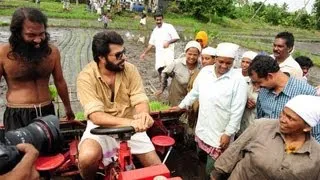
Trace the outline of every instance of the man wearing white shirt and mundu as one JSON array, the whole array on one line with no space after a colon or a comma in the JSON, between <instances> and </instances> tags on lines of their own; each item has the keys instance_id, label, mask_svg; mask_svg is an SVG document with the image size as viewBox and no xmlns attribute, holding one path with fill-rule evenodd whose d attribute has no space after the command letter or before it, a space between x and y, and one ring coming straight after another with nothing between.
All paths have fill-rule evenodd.
<instances>
[{"instance_id":1,"label":"man wearing white shirt and mundu","mask_svg":"<svg viewBox=\"0 0 320 180\"><path fill-rule=\"evenodd\" d=\"M144 60L146 54L150 51L152 47L155 47L155 68L158 72L160 77L162 71L165 67L165 66L170 64L173 62L174 58L174 43L180 39L180 38L177 32L174 27L170 24L166 23L163 22L163 14L158 12L154 16L155 21L157 26L154 29L150 37L149 44L148 46L143 52L140 56L140 60Z\"/></svg>"},{"instance_id":2,"label":"man wearing white shirt and mundu","mask_svg":"<svg viewBox=\"0 0 320 180\"><path fill-rule=\"evenodd\" d=\"M239 47L238 45L231 43L220 43L217 47L217 56L215 65L204 66L196 78L192 89L186 96L178 106L170 108L173 110L178 110L189 107L198 98L200 106L199 109L198 120L195 131L195 138L199 148L207 153L207 173L208 175L213 168L214 162L227 147L232 140L234 134L240 129L240 123L247 100L247 84L243 77L238 72L232 68L237 51Z\"/></svg>"}]
</instances>

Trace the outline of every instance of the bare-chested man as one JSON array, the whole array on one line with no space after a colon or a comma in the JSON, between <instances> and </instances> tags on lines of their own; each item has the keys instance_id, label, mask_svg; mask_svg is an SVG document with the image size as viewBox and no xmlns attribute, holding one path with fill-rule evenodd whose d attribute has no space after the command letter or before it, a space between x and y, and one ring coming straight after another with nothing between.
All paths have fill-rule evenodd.
<instances>
[{"instance_id":1,"label":"bare-chested man","mask_svg":"<svg viewBox=\"0 0 320 180\"><path fill-rule=\"evenodd\" d=\"M0 80L4 75L8 88L6 96L7 104L3 119L4 124L6 131L23 127L31 123L33 119L37 117L55 113L48 87L50 75L53 74L54 83L65 107L67 119L74 119L74 114L71 108L68 93L67 85L63 77L60 59L60 55L59 51L56 47L49 43L50 36L47 32L47 18L40 10L33 8L19 8L14 12L10 27L11 35L9 39L9 43L0 45Z\"/></svg>"}]
</instances>

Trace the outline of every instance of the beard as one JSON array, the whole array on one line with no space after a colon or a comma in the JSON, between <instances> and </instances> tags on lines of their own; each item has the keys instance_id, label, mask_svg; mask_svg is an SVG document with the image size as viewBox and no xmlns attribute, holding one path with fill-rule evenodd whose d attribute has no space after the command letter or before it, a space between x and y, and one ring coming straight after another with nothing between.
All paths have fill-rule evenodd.
<instances>
[{"instance_id":1,"label":"beard","mask_svg":"<svg viewBox=\"0 0 320 180\"><path fill-rule=\"evenodd\" d=\"M120 72L124 70L124 64L122 64L126 61L124 60L123 60L120 62L116 64L108 60L107 56L106 58L106 61L105 68L110 71L116 72Z\"/></svg>"},{"instance_id":2,"label":"beard","mask_svg":"<svg viewBox=\"0 0 320 180\"><path fill-rule=\"evenodd\" d=\"M28 62L34 63L38 63L45 59L51 52L51 48L49 46L49 42L48 44L49 39L47 37L39 43L32 42L28 42L23 40L21 42L16 45L15 51L14 53L18 55L20 57Z\"/></svg>"}]
</instances>

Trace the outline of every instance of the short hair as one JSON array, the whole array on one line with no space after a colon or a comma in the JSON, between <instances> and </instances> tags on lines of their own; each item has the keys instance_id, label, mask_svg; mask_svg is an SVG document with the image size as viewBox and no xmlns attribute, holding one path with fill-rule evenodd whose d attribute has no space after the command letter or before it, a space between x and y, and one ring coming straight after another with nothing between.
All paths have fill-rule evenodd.
<instances>
[{"instance_id":1,"label":"short hair","mask_svg":"<svg viewBox=\"0 0 320 180\"><path fill-rule=\"evenodd\" d=\"M122 45L124 44L124 40L123 39L119 34L114 31L105 31L97 33L93 38L92 45L92 51L94 60L97 64L99 61L99 56L105 56L109 54L110 53L110 49L109 45L111 44Z\"/></svg>"},{"instance_id":2,"label":"short hair","mask_svg":"<svg viewBox=\"0 0 320 180\"><path fill-rule=\"evenodd\" d=\"M277 34L275 38L277 39L278 38L284 39L286 41L286 45L288 48L292 48L294 45L294 37L292 33L285 31L286 32L281 32Z\"/></svg>"},{"instance_id":3,"label":"short hair","mask_svg":"<svg viewBox=\"0 0 320 180\"><path fill-rule=\"evenodd\" d=\"M304 56L300 56L296 58L295 57L296 62L300 65L301 68L304 67L310 68L314 66L313 62L312 61L309 57Z\"/></svg>"},{"instance_id":4,"label":"short hair","mask_svg":"<svg viewBox=\"0 0 320 180\"><path fill-rule=\"evenodd\" d=\"M157 17L162 17L163 19L163 13L159 11L157 11L156 13L155 11L154 18L155 20L156 18Z\"/></svg>"},{"instance_id":5,"label":"short hair","mask_svg":"<svg viewBox=\"0 0 320 180\"><path fill-rule=\"evenodd\" d=\"M269 72L270 73L274 73L279 71L280 69L279 65L275 59L268 55L257 55L252 61L248 69L248 72L249 76L252 76L252 73L254 70L257 74L259 78L266 78Z\"/></svg>"}]
</instances>

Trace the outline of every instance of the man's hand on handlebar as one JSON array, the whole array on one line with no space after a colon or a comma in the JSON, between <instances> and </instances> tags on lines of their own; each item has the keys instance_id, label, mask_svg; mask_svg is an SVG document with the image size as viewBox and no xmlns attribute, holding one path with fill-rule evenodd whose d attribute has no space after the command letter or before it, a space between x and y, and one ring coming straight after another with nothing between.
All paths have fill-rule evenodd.
<instances>
[{"instance_id":1,"label":"man's hand on handlebar","mask_svg":"<svg viewBox=\"0 0 320 180\"><path fill-rule=\"evenodd\" d=\"M24 153L24 155L21 161L17 164L13 170L1 176L0 175L0 180L9 179L22 180L26 179L31 180L35 180L39 179L39 174L35 168L35 166L34 164L38 156L39 152L30 144L18 144L17 147L18 148L20 152Z\"/></svg>"},{"instance_id":2,"label":"man's hand on handlebar","mask_svg":"<svg viewBox=\"0 0 320 180\"><path fill-rule=\"evenodd\" d=\"M134 127L136 132L141 132L145 131L152 126L154 122L152 117L151 117L149 113L143 112L140 113L133 116L134 119L132 120L130 125Z\"/></svg>"}]
</instances>

